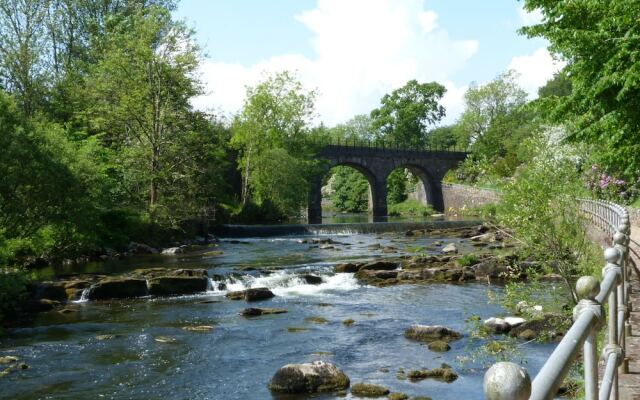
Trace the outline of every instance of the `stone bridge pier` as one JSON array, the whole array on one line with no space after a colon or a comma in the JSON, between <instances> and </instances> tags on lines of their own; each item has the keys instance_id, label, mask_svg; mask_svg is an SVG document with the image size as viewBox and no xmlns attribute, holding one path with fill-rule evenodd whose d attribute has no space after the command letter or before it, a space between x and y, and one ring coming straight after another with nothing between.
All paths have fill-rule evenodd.
<instances>
[{"instance_id":1,"label":"stone bridge pier","mask_svg":"<svg viewBox=\"0 0 640 400\"><path fill-rule=\"evenodd\" d=\"M310 189L308 207L308 222L312 224L321 223L322 219L322 179L333 167L341 165L352 167L362 173L368 181L370 190L369 199L369 211L373 217L374 221L384 220L387 215L387 179L390 173L399 168L406 168L419 178L424 190L422 194L422 202L431 205L435 210L443 211L444 207L441 181L446 173L455 167L466 158L467 153L451 151L415 150L356 146L327 145L320 149L317 157L325 161L324 169L313 181Z\"/></svg>"}]
</instances>

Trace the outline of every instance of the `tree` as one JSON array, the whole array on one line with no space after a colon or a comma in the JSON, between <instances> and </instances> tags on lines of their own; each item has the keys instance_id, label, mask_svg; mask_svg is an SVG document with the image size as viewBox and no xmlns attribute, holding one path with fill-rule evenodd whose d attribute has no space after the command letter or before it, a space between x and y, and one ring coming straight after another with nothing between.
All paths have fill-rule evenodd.
<instances>
[{"instance_id":1,"label":"tree","mask_svg":"<svg viewBox=\"0 0 640 400\"><path fill-rule=\"evenodd\" d=\"M599 159L609 172L636 179L640 171L640 75L637 58L640 47L640 25L637 20L640 13L640 0L611 0L607 1L589 0L578 2L566 0L555 1L541 0L526 0L524 6L528 11L539 10L544 17L541 23L520 29L527 37L542 37L550 41L550 52L567 62L565 70L572 82L572 95L560 98L552 108L552 115L557 122L569 122L571 139L596 144Z\"/></svg>"},{"instance_id":2,"label":"tree","mask_svg":"<svg viewBox=\"0 0 640 400\"><path fill-rule=\"evenodd\" d=\"M88 86L94 88L87 97L91 105L86 112L90 128L94 131L103 133L103 140L117 150L118 163L123 169L123 180L132 202L137 203L146 197L146 209L153 215L157 208L166 206L160 202L166 175L172 173L186 157L176 159L171 148L179 143L184 133L189 131L192 115L189 100L201 91L195 74L198 64L198 50L192 39L192 32L182 23L174 22L168 9L157 6L150 6L117 20L115 24L109 27L102 49L104 55L91 72Z\"/></svg>"},{"instance_id":3,"label":"tree","mask_svg":"<svg viewBox=\"0 0 640 400\"><path fill-rule=\"evenodd\" d=\"M359 172L351 167L343 166L338 166L333 168L332 178L330 180L333 191L331 198L333 206L337 209L344 212L354 212L354 213L367 211L369 198L369 185L367 179Z\"/></svg>"},{"instance_id":4,"label":"tree","mask_svg":"<svg viewBox=\"0 0 640 400\"><path fill-rule=\"evenodd\" d=\"M390 139L406 146L424 146L427 141L428 132L426 128L439 121L445 116L445 108L439 103L446 91L445 87L435 82L427 83L419 83L415 80L410 80L402 87L395 90L390 94L386 94L381 100L381 107L371 111L372 127L378 134L386 139Z\"/></svg>"},{"instance_id":5,"label":"tree","mask_svg":"<svg viewBox=\"0 0 640 400\"><path fill-rule=\"evenodd\" d=\"M546 84L538 89L538 94L539 98L559 97L563 97L571 95L572 90L572 86L571 79L567 75L566 71L564 70L554 74L553 78L549 80Z\"/></svg>"},{"instance_id":6,"label":"tree","mask_svg":"<svg viewBox=\"0 0 640 400\"><path fill-rule=\"evenodd\" d=\"M231 130L232 132L231 145L239 151L239 167L242 173L242 202L246 206L252 197L252 192L259 194L257 201L269 200L272 204L287 205L280 210L284 213L290 211L290 205L297 201L301 207L305 204L297 194L294 199L276 198L272 196L289 195L291 191L274 191L264 185L269 179L254 179L254 173L264 171L267 165L274 168L283 169L285 173L298 175L307 183L310 177L314 163L303 163L311 154L307 141L310 131L309 126L314 115L315 92L305 90L300 82L291 74L285 71L268 77L256 86L247 88L247 93L242 110L234 119ZM286 162L281 165L274 165L265 154L276 149L281 149L299 161L286 158L282 152L270 153ZM306 193L308 185L302 187L296 186L296 190ZM287 169L296 164L299 169ZM278 175L279 171L272 170L273 174Z\"/></svg>"},{"instance_id":7,"label":"tree","mask_svg":"<svg viewBox=\"0 0 640 400\"><path fill-rule=\"evenodd\" d=\"M457 138L454 126L442 126L433 129L428 133L427 140L427 146L435 148L448 148L457 146Z\"/></svg>"},{"instance_id":8,"label":"tree","mask_svg":"<svg viewBox=\"0 0 640 400\"><path fill-rule=\"evenodd\" d=\"M369 140L373 138L372 118L368 115L356 115L345 123L339 124L329 130L330 137L335 140L341 140L345 141L354 140Z\"/></svg>"},{"instance_id":9,"label":"tree","mask_svg":"<svg viewBox=\"0 0 640 400\"><path fill-rule=\"evenodd\" d=\"M45 0L2 0L0 6L0 83L7 92L14 94L17 98L25 116L31 116L42 102L42 97L46 93L45 89L48 84L49 71L45 62L46 56L42 55L48 52L48 47L46 42L45 25L49 2Z\"/></svg>"},{"instance_id":10,"label":"tree","mask_svg":"<svg viewBox=\"0 0 640 400\"><path fill-rule=\"evenodd\" d=\"M463 136L459 140L464 143L472 144L481 141L497 120L502 119L526 103L527 93L519 87L516 81L517 75L515 71L511 70L501 74L497 78L482 86L472 85L465 94L466 108L458 123L458 131Z\"/></svg>"}]
</instances>

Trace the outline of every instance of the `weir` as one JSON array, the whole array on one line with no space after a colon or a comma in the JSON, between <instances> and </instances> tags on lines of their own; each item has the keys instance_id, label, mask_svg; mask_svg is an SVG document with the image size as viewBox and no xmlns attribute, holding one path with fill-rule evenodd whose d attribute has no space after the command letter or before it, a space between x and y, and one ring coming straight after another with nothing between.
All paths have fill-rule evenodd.
<instances>
[{"instance_id":1,"label":"weir","mask_svg":"<svg viewBox=\"0 0 640 400\"><path fill-rule=\"evenodd\" d=\"M218 237L229 238L266 237L279 236L331 235L365 233L377 233L401 231L428 229L443 229L462 228L469 227L481 224L482 221L475 219L469 219L465 220L440 220L413 222L389 222L322 224L324 225L311 224L256 225L222 225L215 228L214 232Z\"/></svg>"}]
</instances>

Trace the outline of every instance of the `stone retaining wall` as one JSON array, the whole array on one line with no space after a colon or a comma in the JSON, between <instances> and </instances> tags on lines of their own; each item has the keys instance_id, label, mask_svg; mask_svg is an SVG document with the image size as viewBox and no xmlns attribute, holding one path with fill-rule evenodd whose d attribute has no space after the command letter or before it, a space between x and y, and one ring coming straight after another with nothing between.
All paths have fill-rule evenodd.
<instances>
[{"instance_id":1,"label":"stone retaining wall","mask_svg":"<svg viewBox=\"0 0 640 400\"><path fill-rule=\"evenodd\" d=\"M444 207L445 211L475 208L483 205L496 203L500 200L500 195L498 191L490 189L486 189L457 184L442 183L442 189L444 201Z\"/></svg>"}]
</instances>

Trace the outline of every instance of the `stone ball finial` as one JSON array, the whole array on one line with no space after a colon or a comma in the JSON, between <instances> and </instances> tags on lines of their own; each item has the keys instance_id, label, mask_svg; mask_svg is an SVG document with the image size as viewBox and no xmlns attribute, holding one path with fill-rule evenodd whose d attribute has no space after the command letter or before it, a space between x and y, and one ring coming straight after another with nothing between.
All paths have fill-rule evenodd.
<instances>
[{"instance_id":1,"label":"stone ball finial","mask_svg":"<svg viewBox=\"0 0 640 400\"><path fill-rule=\"evenodd\" d=\"M614 244L620 245L624 245L626 241L626 235L620 231L619 231L614 234L613 239Z\"/></svg>"},{"instance_id":2,"label":"stone ball finial","mask_svg":"<svg viewBox=\"0 0 640 400\"><path fill-rule=\"evenodd\" d=\"M605 260L609 263L617 264L621 256L620 251L617 249L612 247L608 247L604 252L604 256Z\"/></svg>"},{"instance_id":3,"label":"stone ball finial","mask_svg":"<svg viewBox=\"0 0 640 400\"><path fill-rule=\"evenodd\" d=\"M617 230L626 234L627 233L629 232L629 224L625 221L618 226Z\"/></svg>"},{"instance_id":4,"label":"stone ball finial","mask_svg":"<svg viewBox=\"0 0 640 400\"><path fill-rule=\"evenodd\" d=\"M531 393L531 380L526 370L517 364L510 362L500 362L495 364L485 373L483 386L486 399L491 400L524 400L528 399Z\"/></svg>"},{"instance_id":5,"label":"stone ball finial","mask_svg":"<svg viewBox=\"0 0 640 400\"><path fill-rule=\"evenodd\" d=\"M582 276L576 283L576 293L580 299L594 299L600 291L600 284L599 280L594 277L590 276Z\"/></svg>"}]
</instances>

